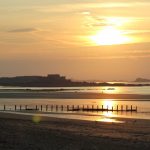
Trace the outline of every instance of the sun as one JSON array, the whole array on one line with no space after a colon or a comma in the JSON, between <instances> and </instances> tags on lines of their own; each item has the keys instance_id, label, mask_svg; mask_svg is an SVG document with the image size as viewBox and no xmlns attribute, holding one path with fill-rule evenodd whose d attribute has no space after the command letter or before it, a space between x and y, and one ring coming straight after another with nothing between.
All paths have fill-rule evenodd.
<instances>
[{"instance_id":1,"label":"sun","mask_svg":"<svg viewBox=\"0 0 150 150\"><path fill-rule=\"evenodd\" d=\"M117 29L116 27L110 26L105 26L104 28L99 31L94 35L90 36L91 41L97 45L111 45L122 44L129 43L130 41L129 37L121 30Z\"/></svg>"}]
</instances>

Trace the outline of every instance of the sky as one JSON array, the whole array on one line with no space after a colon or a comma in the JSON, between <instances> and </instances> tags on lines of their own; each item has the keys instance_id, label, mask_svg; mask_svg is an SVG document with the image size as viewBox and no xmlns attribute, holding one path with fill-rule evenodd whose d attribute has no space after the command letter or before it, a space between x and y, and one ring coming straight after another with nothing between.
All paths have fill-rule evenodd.
<instances>
[{"instance_id":1,"label":"sky","mask_svg":"<svg viewBox=\"0 0 150 150\"><path fill-rule=\"evenodd\" d=\"M131 81L138 77L150 78L150 9L150 0L4 0L0 0L0 76L36 75L44 75L56 73L67 76L69 78L79 80L94 80L105 81L124 80Z\"/></svg>"}]
</instances>

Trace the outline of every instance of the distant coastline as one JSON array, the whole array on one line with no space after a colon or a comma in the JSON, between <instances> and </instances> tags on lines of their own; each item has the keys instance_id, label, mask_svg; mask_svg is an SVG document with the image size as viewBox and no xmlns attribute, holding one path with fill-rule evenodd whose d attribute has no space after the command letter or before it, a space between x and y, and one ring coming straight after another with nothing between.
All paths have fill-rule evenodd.
<instances>
[{"instance_id":1,"label":"distant coastline","mask_svg":"<svg viewBox=\"0 0 150 150\"><path fill-rule=\"evenodd\" d=\"M135 82L136 82L140 81L138 79L142 79L141 82L144 80L145 83L126 83L114 83L102 82L96 83L98 82L93 82L81 81L83 82L77 81L73 81L69 79L65 79L67 78L58 74L49 74L46 76L25 76L7 77L1 77L0 80L0 86L9 86L26 87L77 87L94 86L150 86L150 83L146 83L146 79L138 78ZM148 82L150 81L148 80L147 80Z\"/></svg>"},{"instance_id":2,"label":"distant coastline","mask_svg":"<svg viewBox=\"0 0 150 150\"><path fill-rule=\"evenodd\" d=\"M138 78L134 81L137 82L150 82L150 79L140 78Z\"/></svg>"}]
</instances>

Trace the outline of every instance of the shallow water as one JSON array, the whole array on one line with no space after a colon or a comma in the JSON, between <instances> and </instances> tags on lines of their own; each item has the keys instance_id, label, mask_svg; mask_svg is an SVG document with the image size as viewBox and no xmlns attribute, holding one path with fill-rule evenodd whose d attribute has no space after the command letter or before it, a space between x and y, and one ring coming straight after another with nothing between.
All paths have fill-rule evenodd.
<instances>
[{"instance_id":1,"label":"shallow water","mask_svg":"<svg viewBox=\"0 0 150 150\"><path fill-rule=\"evenodd\" d=\"M98 93L115 94L136 94L149 95L150 93L150 86L136 86L132 87L126 86L116 86L118 87L112 86L94 87L4 87L0 86L0 93L3 92L9 93L10 92L30 92L34 91L45 92L55 91L68 92L83 92L94 93Z\"/></svg>"},{"instance_id":2,"label":"shallow water","mask_svg":"<svg viewBox=\"0 0 150 150\"><path fill-rule=\"evenodd\" d=\"M23 109L26 104L30 108L35 108L36 104L40 110L40 105L43 105L43 110L42 115L47 115L56 117L69 118L75 119L90 120L104 120L109 122L114 117L136 118L145 119L150 119L150 99L126 99L128 100L122 99L17 99L13 98L9 99L4 99L0 98L0 110L4 110L4 104L6 105L6 109L11 111L14 110L14 105L17 105L17 109L19 109L19 105L23 105L22 106ZM137 94L150 95L150 86L130 87L125 86L127 87L68 87L50 88L44 87L46 88L28 87L24 88L14 87L0 87L0 93L3 92L9 93L10 92L16 92L16 95L21 89L21 93L23 91L27 93L33 91L37 90L40 92L45 92L53 91L57 90L63 92L89 92L100 93L129 94ZM66 109L66 105L71 105L69 106L76 105L74 106L75 108L78 104L81 107L88 107L92 107L93 104L96 109L97 106L106 108L108 107L110 109L113 107L115 110L118 104L119 109L123 104L125 110L125 108L127 104L129 109L131 106L134 108L137 106L138 109L137 112L120 112L115 111L103 112L81 112L83 111L75 112L67 112ZM55 106L57 105L64 105L64 108L65 106L63 113L59 108L56 112ZM44 106L49 105L48 113L46 112L46 108ZM50 105L55 105L53 110L50 109Z\"/></svg>"},{"instance_id":3,"label":"shallow water","mask_svg":"<svg viewBox=\"0 0 150 150\"><path fill-rule=\"evenodd\" d=\"M111 119L115 117L133 118L146 119L150 119L150 101L146 100L140 100L136 101L131 99L127 101L126 100L108 99L0 99L0 109L3 110L3 106L5 103L6 107L6 110L9 110L14 111L15 108L14 105L17 105L18 112L20 108L19 105L22 105L22 109L24 109L26 104L27 106L28 104L28 108L35 108L37 104L39 109L41 109L41 105L43 106L41 114L47 116L51 116L65 118L79 119L86 120L95 120L102 121L100 120L108 121L112 121ZM99 108L101 108L103 104L104 109L108 107L110 110L111 108L116 109L117 105L120 109L122 104L125 110L127 104L129 109L130 108L132 104L133 109L137 106L138 109L137 112L125 112L118 111L120 112L115 111L111 111L107 112L108 111L100 112L102 111L96 112L98 111L88 112L79 111L77 112L70 112L72 111L67 112L66 107L69 104L71 108L73 104L75 108L79 105L82 108L84 104L85 109L87 106L92 108L92 104L96 109L98 104ZM64 106L63 112L61 109L61 105L65 105ZM46 105L49 105L48 110L47 112L46 110ZM50 105L54 105L52 111ZM57 111L56 109L56 105L59 105Z\"/></svg>"}]
</instances>

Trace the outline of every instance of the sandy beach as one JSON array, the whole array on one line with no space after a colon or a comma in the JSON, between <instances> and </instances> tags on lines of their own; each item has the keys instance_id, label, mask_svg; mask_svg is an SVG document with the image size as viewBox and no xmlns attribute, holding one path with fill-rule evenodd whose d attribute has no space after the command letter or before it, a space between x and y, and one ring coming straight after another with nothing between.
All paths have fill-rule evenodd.
<instances>
[{"instance_id":1,"label":"sandy beach","mask_svg":"<svg viewBox=\"0 0 150 150\"><path fill-rule=\"evenodd\" d=\"M145 99L149 100L150 99L150 95L131 94L109 94L95 93L91 93L75 92L12 92L6 93L1 92L0 94L0 98L38 98L36 99L43 98L47 98L64 99Z\"/></svg>"},{"instance_id":2,"label":"sandy beach","mask_svg":"<svg viewBox=\"0 0 150 150\"><path fill-rule=\"evenodd\" d=\"M124 121L124 123L112 123L85 121L77 120L61 119L45 117L40 118L31 116L11 114L5 113L0 113L0 134L1 132L0 141L0 149L5 150L28 150L26 149L35 150L117 150L115 149L124 150L150 150L150 120L130 119L120 118L119 121Z\"/></svg>"}]
</instances>

